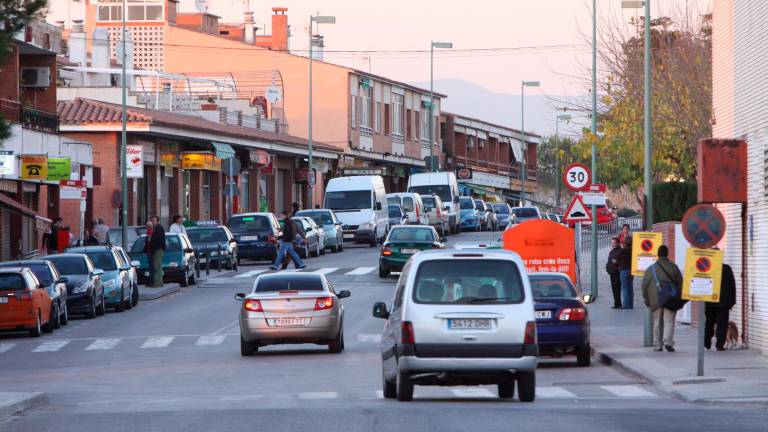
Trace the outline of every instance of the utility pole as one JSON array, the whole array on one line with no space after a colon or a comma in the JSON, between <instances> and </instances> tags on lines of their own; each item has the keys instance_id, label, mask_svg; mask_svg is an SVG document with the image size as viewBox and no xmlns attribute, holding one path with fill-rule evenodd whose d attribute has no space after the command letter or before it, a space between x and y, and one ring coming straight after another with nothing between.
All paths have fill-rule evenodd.
<instances>
[{"instance_id":1,"label":"utility pole","mask_svg":"<svg viewBox=\"0 0 768 432\"><path fill-rule=\"evenodd\" d=\"M521 171L522 175L520 176L521 180L521 206L525 206L525 184L527 180L527 146L525 138L524 117L524 91L525 87L540 87L540 81L522 81L521 86L521 137L523 158Z\"/></svg>"},{"instance_id":2,"label":"utility pole","mask_svg":"<svg viewBox=\"0 0 768 432\"><path fill-rule=\"evenodd\" d=\"M568 121L571 119L571 115L568 114L556 115L556 125L555 142L556 146L555 150L556 164L556 198L556 209L559 210L560 208L561 188L560 161L560 157L559 153L560 147L559 128L559 124L561 120Z\"/></svg>"},{"instance_id":3,"label":"utility pole","mask_svg":"<svg viewBox=\"0 0 768 432\"><path fill-rule=\"evenodd\" d=\"M126 83L127 79L126 66L127 53L126 50L126 15L127 13L126 0L122 0L122 39L121 43L122 49L121 68L121 88L122 108L121 117L122 127L121 132L120 155L121 191L121 213L122 245L123 249L129 251L128 236L128 218L127 163L127 92Z\"/></svg>"},{"instance_id":4,"label":"utility pole","mask_svg":"<svg viewBox=\"0 0 768 432\"><path fill-rule=\"evenodd\" d=\"M596 184L598 180L597 173L597 147L596 143L597 137L597 36L597 0L593 0L592 57L592 100L591 131L592 135L591 160L592 182ZM591 269L590 292L596 299L598 295L597 258L597 207L593 205L591 208L592 213L591 230Z\"/></svg>"},{"instance_id":5,"label":"utility pole","mask_svg":"<svg viewBox=\"0 0 768 432\"><path fill-rule=\"evenodd\" d=\"M645 0L644 5L645 9L644 14L644 43L645 47L644 58L644 179L645 211L646 231L652 231L653 227L653 211L651 173L652 165L652 122L651 115L652 111L651 102L651 39L650 16L650 0ZM652 346L652 318L650 310L646 309L645 313L644 328L644 338L645 346Z\"/></svg>"},{"instance_id":6,"label":"utility pole","mask_svg":"<svg viewBox=\"0 0 768 432\"><path fill-rule=\"evenodd\" d=\"M454 44L447 42L438 42L432 41L430 45L430 91L429 114L429 119L428 123L430 132L429 134L430 138L430 171L435 172L438 168L435 163L435 137L433 121L434 109L434 87L434 48L440 48L451 49Z\"/></svg>"}]
</instances>

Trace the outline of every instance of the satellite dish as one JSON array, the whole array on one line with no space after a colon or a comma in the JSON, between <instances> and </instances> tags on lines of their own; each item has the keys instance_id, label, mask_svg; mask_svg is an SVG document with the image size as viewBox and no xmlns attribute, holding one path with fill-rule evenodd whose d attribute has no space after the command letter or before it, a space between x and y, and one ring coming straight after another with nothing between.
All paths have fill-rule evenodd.
<instances>
[{"instance_id":1,"label":"satellite dish","mask_svg":"<svg viewBox=\"0 0 768 432\"><path fill-rule=\"evenodd\" d=\"M210 0L195 0L195 6L197 10L197 11L202 13L207 12L210 6Z\"/></svg>"}]
</instances>

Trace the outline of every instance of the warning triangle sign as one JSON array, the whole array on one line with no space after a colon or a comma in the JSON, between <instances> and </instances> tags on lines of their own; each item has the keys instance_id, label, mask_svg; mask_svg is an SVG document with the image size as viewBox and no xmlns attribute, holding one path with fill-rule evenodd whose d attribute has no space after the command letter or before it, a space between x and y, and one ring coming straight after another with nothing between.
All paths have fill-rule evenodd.
<instances>
[{"instance_id":1,"label":"warning triangle sign","mask_svg":"<svg viewBox=\"0 0 768 432\"><path fill-rule=\"evenodd\" d=\"M592 217L591 213L584 203L580 195L576 195L571 202L568 207L564 215L564 220L568 223L580 222L584 222L591 221Z\"/></svg>"}]
</instances>

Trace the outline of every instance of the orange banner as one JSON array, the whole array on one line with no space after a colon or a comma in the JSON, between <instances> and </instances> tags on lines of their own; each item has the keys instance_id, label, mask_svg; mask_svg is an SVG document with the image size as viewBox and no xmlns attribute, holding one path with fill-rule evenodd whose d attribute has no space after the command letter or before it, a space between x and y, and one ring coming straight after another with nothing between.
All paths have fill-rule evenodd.
<instances>
[{"instance_id":1,"label":"orange banner","mask_svg":"<svg viewBox=\"0 0 768 432\"><path fill-rule=\"evenodd\" d=\"M544 272L558 272L567 274L576 285L577 283L577 275L575 249L575 239L574 230L558 223L548 220L530 220L517 225L503 233L503 244L504 249L518 253L522 259L529 273Z\"/></svg>"}]
</instances>

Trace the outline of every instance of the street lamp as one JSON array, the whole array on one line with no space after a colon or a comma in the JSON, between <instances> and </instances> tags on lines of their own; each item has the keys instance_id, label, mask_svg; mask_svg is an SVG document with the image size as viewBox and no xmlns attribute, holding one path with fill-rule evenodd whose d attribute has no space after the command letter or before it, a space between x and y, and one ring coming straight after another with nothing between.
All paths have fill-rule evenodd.
<instances>
[{"instance_id":1,"label":"street lamp","mask_svg":"<svg viewBox=\"0 0 768 432\"><path fill-rule=\"evenodd\" d=\"M525 206L525 185L527 178L527 145L525 141L524 116L524 91L525 87L540 87L540 81L522 81L521 88L521 138L523 153L523 158L521 172L523 176L519 176L521 179L521 206Z\"/></svg>"},{"instance_id":2,"label":"street lamp","mask_svg":"<svg viewBox=\"0 0 768 432\"><path fill-rule=\"evenodd\" d=\"M313 146L312 129L313 123L312 119L313 115L313 91L312 83L313 53L313 23L322 24L335 24L336 20L335 16L329 16L311 15L309 26L309 54L308 58L309 62L308 119L308 189L309 193L308 200L308 208L313 208L313 193L315 178L313 170Z\"/></svg>"},{"instance_id":3,"label":"street lamp","mask_svg":"<svg viewBox=\"0 0 768 432\"><path fill-rule=\"evenodd\" d=\"M434 100L433 91L434 77L433 73L434 65L434 48L447 49L452 49L453 44L449 42L438 42L432 41L430 49L430 90L429 113L429 122L428 122L430 133L430 171L436 171L434 150L435 146L435 138L433 120L434 109L433 98Z\"/></svg>"},{"instance_id":4,"label":"street lamp","mask_svg":"<svg viewBox=\"0 0 768 432\"><path fill-rule=\"evenodd\" d=\"M128 204L127 177L127 95L126 82L127 78L126 67L126 60L127 56L126 47L126 16L127 12L126 1L123 0L121 17L122 23L121 30L122 34L121 47L122 45L121 66L121 96L122 100L121 113L121 130L120 153L121 197L121 216L122 246L124 250L128 251L128 212L127 208Z\"/></svg>"},{"instance_id":5,"label":"street lamp","mask_svg":"<svg viewBox=\"0 0 768 432\"><path fill-rule=\"evenodd\" d=\"M555 151L556 161L556 169L555 173L556 181L556 208L559 209L560 207L561 187L560 162L559 150L560 148L559 135L559 125L560 121L570 121L572 117L568 114L562 114L556 116L556 131L555 135L556 147Z\"/></svg>"}]
</instances>

